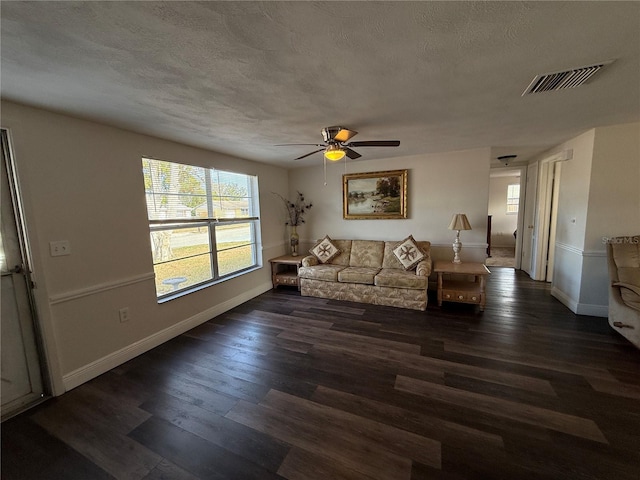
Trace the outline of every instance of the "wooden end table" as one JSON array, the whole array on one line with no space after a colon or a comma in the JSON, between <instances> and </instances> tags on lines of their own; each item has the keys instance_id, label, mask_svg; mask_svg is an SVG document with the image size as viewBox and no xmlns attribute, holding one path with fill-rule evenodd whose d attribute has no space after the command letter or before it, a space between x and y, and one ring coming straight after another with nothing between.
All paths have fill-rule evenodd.
<instances>
[{"instance_id":1,"label":"wooden end table","mask_svg":"<svg viewBox=\"0 0 640 480\"><path fill-rule=\"evenodd\" d=\"M279 285L296 286L300 291L300 286L298 278L298 270L302 263L302 256L283 255L269 260L271 264L272 276L272 283L274 290Z\"/></svg>"},{"instance_id":2,"label":"wooden end table","mask_svg":"<svg viewBox=\"0 0 640 480\"><path fill-rule=\"evenodd\" d=\"M434 272L436 272L438 277L438 285L437 296L438 306L441 306L443 301L473 304L478 304L480 307L480 311L483 311L486 303L486 295L485 291L486 277L491 273L483 263L465 263L455 264L450 261L439 260L434 262ZM449 278L443 280L443 274L447 274L459 276L473 276L475 281L457 280Z\"/></svg>"}]
</instances>

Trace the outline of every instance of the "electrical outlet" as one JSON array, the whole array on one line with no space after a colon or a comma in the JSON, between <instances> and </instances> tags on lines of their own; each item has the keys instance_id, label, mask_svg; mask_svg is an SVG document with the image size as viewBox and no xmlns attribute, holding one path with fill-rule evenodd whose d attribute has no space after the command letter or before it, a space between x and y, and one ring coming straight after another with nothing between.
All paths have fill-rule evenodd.
<instances>
[{"instance_id":1,"label":"electrical outlet","mask_svg":"<svg viewBox=\"0 0 640 480\"><path fill-rule=\"evenodd\" d=\"M120 323L124 323L130 321L130 311L129 307L124 307L119 310Z\"/></svg>"},{"instance_id":2,"label":"electrical outlet","mask_svg":"<svg viewBox=\"0 0 640 480\"><path fill-rule=\"evenodd\" d=\"M69 240L62 240L60 241L50 241L50 254L52 257L70 255L71 253Z\"/></svg>"}]
</instances>

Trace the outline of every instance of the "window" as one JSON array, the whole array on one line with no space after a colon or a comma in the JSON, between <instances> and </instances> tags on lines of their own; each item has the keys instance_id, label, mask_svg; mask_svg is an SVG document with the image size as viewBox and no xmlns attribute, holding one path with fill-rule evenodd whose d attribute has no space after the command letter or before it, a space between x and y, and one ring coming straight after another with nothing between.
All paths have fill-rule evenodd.
<instances>
[{"instance_id":1,"label":"window","mask_svg":"<svg viewBox=\"0 0 640 480\"><path fill-rule=\"evenodd\" d=\"M518 213L519 206L520 188L520 184L509 184L507 190L507 207L506 212L507 214L514 213Z\"/></svg>"},{"instance_id":2,"label":"window","mask_svg":"<svg viewBox=\"0 0 640 480\"><path fill-rule=\"evenodd\" d=\"M176 163L143 158L142 161L157 295L159 299L195 289L257 266L257 238L259 229L257 177Z\"/></svg>"}]
</instances>

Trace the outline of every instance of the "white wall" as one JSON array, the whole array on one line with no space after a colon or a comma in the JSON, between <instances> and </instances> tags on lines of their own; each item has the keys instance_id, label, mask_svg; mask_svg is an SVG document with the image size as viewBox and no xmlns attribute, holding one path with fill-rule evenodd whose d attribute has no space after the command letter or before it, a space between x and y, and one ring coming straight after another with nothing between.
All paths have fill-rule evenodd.
<instances>
[{"instance_id":1,"label":"white wall","mask_svg":"<svg viewBox=\"0 0 640 480\"><path fill-rule=\"evenodd\" d=\"M558 215L557 225L556 242L583 251L584 245L588 208L588 203L592 164L593 150L595 131L591 130L568 141L553 149L550 153L554 153L566 150L572 150L572 158L562 163L561 182L559 192Z\"/></svg>"},{"instance_id":2,"label":"white wall","mask_svg":"<svg viewBox=\"0 0 640 480\"><path fill-rule=\"evenodd\" d=\"M491 235L492 247L515 247L515 239L513 232L517 229L518 217L518 213L507 213L507 192L509 184L520 184L520 175L516 176L502 176L490 178L489 195L489 207L488 214L492 216L492 233Z\"/></svg>"},{"instance_id":3,"label":"white wall","mask_svg":"<svg viewBox=\"0 0 640 480\"><path fill-rule=\"evenodd\" d=\"M56 395L74 386L270 288L269 258L284 253L282 229L273 191L286 195L289 189L286 170L228 156L8 102L2 102L2 126L10 131L25 210L28 236L33 255L32 266L37 287L34 292L48 360ZM263 259L267 264L258 270L160 305L156 300L140 157L144 156L258 175L260 192ZM49 241L70 240L72 255L54 258L49 255ZM118 309L130 306L131 322L119 323Z\"/></svg>"},{"instance_id":4,"label":"white wall","mask_svg":"<svg viewBox=\"0 0 640 480\"><path fill-rule=\"evenodd\" d=\"M589 251L605 251L604 237L638 234L640 230L640 123L595 128L595 135L589 196L588 219L585 240L585 249Z\"/></svg>"},{"instance_id":5,"label":"white wall","mask_svg":"<svg viewBox=\"0 0 640 480\"><path fill-rule=\"evenodd\" d=\"M447 229L454 213L466 213L472 227L472 231L461 231L463 247L461 255L463 261L484 261L486 257L486 231L489 185L490 148L434 154L391 158L380 160L347 162L347 173L361 173L404 169L408 169L408 218L392 220L343 220L342 176L345 172L344 161L327 165L327 185L324 186L322 159L319 155L317 166L294 169L289 172L290 193L291 199L298 189L315 205L307 217L307 223L298 229L303 245L302 251L308 250L316 240L327 234L334 238L394 240L400 241L411 234L418 240L432 241L432 256L436 259L453 259L452 244L456 232Z\"/></svg>"},{"instance_id":6,"label":"white wall","mask_svg":"<svg viewBox=\"0 0 640 480\"><path fill-rule=\"evenodd\" d=\"M541 161L563 151L572 150L572 159L563 162L557 212L556 245L553 275L552 293L573 311L577 313L582 279L584 240L588 207L588 200L594 137L594 131L590 130L560 145L539 157Z\"/></svg>"},{"instance_id":7,"label":"white wall","mask_svg":"<svg viewBox=\"0 0 640 480\"><path fill-rule=\"evenodd\" d=\"M556 246L552 294L564 303L573 311L580 314L607 316L608 295L607 290L608 281L604 237L632 234L640 230L640 123L629 124L595 128L560 145L535 160L542 160L557 152L569 149L573 149L573 159L563 162L559 196Z\"/></svg>"},{"instance_id":8,"label":"white wall","mask_svg":"<svg viewBox=\"0 0 640 480\"><path fill-rule=\"evenodd\" d=\"M606 260L606 238L627 235L636 235L640 233L640 123L606 127L597 127L595 131L587 221L585 236L585 253L582 286L580 294L580 304L589 305L608 305L608 276Z\"/></svg>"}]
</instances>

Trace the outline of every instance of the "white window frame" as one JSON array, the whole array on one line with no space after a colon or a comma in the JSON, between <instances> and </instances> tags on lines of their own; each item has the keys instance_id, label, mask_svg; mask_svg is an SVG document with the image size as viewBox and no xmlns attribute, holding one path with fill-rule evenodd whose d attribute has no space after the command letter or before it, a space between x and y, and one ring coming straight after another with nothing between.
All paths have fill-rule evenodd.
<instances>
[{"instance_id":1,"label":"white window frame","mask_svg":"<svg viewBox=\"0 0 640 480\"><path fill-rule=\"evenodd\" d=\"M147 157L142 158L144 176L145 162L163 162L170 165L178 165L203 169L206 174L205 189L207 216L200 218L177 218L153 219L150 211L148 218L150 233L198 227L207 229L209 241L209 252L201 253L193 256L210 255L212 278L180 288L178 284L171 292L160 293L156 287L157 299L159 303L190 293L239 275L245 274L260 267L259 261L259 235L260 229L258 180L257 176L234 172L230 172L204 167L175 162L163 161ZM233 217L228 216L222 217L214 217L215 207L215 202L210 179L213 174L217 176L229 173L246 177L249 190L246 197L249 201L249 216ZM248 224L250 228L250 241L244 245L227 248L219 247L216 238L216 229L235 224ZM251 264L243 268L222 274L219 271L218 253L247 246L251 246ZM189 194L161 191L153 191L153 181L150 189L145 184L145 196L149 207L150 198L161 195L178 195L183 196ZM189 257L153 262L154 271L156 271L156 266L184 259ZM154 246L150 236L150 248L153 253ZM247 211L242 207L241 212Z\"/></svg>"},{"instance_id":2,"label":"white window frame","mask_svg":"<svg viewBox=\"0 0 640 480\"><path fill-rule=\"evenodd\" d=\"M506 211L505 213L509 215L514 214L518 214L519 209L520 189L520 183L516 184L510 184L507 186L506 207ZM514 195L513 190L517 190L517 195Z\"/></svg>"}]
</instances>

